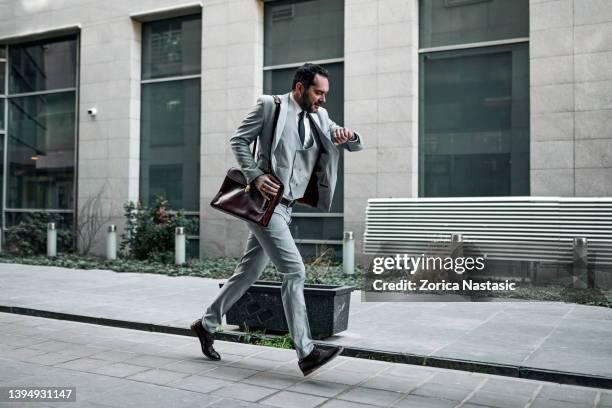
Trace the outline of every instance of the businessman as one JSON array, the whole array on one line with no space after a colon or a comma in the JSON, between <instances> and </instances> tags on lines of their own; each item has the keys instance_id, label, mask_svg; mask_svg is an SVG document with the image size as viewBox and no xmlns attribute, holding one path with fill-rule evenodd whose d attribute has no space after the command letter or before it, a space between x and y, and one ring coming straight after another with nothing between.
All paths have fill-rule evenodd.
<instances>
[{"instance_id":1,"label":"businessman","mask_svg":"<svg viewBox=\"0 0 612 408\"><path fill-rule=\"evenodd\" d=\"M328 71L318 65L307 63L296 69L291 92L280 96L280 112L275 133L273 127L276 104L273 96L264 95L259 98L255 107L240 124L230 142L238 163L248 182L256 188L266 198L279 191L280 183L284 186L281 202L276 208L268 226L262 227L253 223L248 223L249 233L245 251L235 271L209 306L202 318L192 323L191 328L200 340L203 354L213 360L219 360L220 356L213 347L215 329L221 324L222 317L231 307L259 277L271 259L282 277L281 296L290 333L296 348L299 366L305 377L343 352L341 347L321 349L312 344L304 296L305 269L302 258L290 233L292 207L298 202L326 211L330 210L336 183L340 148L353 152L362 149L361 137L349 129L339 126L331 120L323 107L329 88ZM256 160L251 154L249 146L258 136L260 140ZM266 173L265 169L272 169L272 174Z\"/></svg>"}]
</instances>

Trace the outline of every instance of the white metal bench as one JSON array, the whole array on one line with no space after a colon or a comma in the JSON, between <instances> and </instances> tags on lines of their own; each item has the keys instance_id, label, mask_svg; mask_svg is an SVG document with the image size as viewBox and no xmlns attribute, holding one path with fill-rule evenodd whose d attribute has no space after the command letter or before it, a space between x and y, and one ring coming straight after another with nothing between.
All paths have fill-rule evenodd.
<instances>
[{"instance_id":1,"label":"white metal bench","mask_svg":"<svg viewBox=\"0 0 612 408\"><path fill-rule=\"evenodd\" d=\"M368 200L363 248L365 254L392 254L403 253L413 256L417 256L427 251L435 241L450 241L451 234L461 234L465 255L480 254L491 260L527 261L562 264L572 264L576 258L576 246L587 244L588 252L588 264L606 267L612 266L612 198L513 197L478 197L474 198L380 198Z\"/></svg>"}]
</instances>

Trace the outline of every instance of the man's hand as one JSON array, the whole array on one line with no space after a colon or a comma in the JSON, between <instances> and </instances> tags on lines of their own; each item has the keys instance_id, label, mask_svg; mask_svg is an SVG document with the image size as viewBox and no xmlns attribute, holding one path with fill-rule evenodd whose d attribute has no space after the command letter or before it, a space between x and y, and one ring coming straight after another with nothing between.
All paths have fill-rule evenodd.
<instances>
[{"instance_id":1,"label":"man's hand","mask_svg":"<svg viewBox=\"0 0 612 408\"><path fill-rule=\"evenodd\" d=\"M334 131L334 144L339 145L345 143L353 138L354 134L354 132L346 128L336 128Z\"/></svg>"},{"instance_id":2,"label":"man's hand","mask_svg":"<svg viewBox=\"0 0 612 408\"><path fill-rule=\"evenodd\" d=\"M265 199L270 200L271 196L277 194L280 188L280 183L275 177L270 174L264 174L257 177L254 181L255 186Z\"/></svg>"}]
</instances>

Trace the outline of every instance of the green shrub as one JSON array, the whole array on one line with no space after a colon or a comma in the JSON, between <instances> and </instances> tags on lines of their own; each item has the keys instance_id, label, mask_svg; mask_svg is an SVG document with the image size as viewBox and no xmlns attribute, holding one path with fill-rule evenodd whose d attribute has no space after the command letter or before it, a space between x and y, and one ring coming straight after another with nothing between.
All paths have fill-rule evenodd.
<instances>
[{"instance_id":1,"label":"green shrub","mask_svg":"<svg viewBox=\"0 0 612 408\"><path fill-rule=\"evenodd\" d=\"M6 247L8 251L23 256L45 254L47 246L47 224L53 222L59 225L64 218L59 214L53 213L42 212L25 213L25 219L18 224L7 229L6 234ZM57 251L60 253L73 252L73 234L69 231L61 229L57 229Z\"/></svg>"},{"instance_id":2,"label":"green shrub","mask_svg":"<svg viewBox=\"0 0 612 408\"><path fill-rule=\"evenodd\" d=\"M280 348L287 349L295 349L294 343L289 333L284 335L269 338L263 337L256 341L255 344L264 346Z\"/></svg>"},{"instance_id":3,"label":"green shrub","mask_svg":"<svg viewBox=\"0 0 612 408\"><path fill-rule=\"evenodd\" d=\"M197 229L198 219L190 219L186 217L183 210L171 212L168 202L162 197L156 196L151 207L143 206L130 201L124 205L124 213L126 220L125 232L121 235L122 241L120 245L120 250L124 256L138 260L146 260L165 263L171 263L174 259L175 227L185 227L185 234L193 234Z\"/></svg>"},{"instance_id":4,"label":"green shrub","mask_svg":"<svg viewBox=\"0 0 612 408\"><path fill-rule=\"evenodd\" d=\"M248 344L252 344L285 349L295 349L295 345L289 333L282 335L270 336L266 336L265 330L251 330L245 323L244 328L244 334L240 335L239 341Z\"/></svg>"}]
</instances>

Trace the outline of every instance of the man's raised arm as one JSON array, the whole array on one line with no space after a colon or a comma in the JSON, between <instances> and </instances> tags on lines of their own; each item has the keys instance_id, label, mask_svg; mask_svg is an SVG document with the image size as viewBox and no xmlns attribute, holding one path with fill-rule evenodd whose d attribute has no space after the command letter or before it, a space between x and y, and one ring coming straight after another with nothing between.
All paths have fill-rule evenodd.
<instances>
[{"instance_id":1,"label":"man's raised arm","mask_svg":"<svg viewBox=\"0 0 612 408\"><path fill-rule=\"evenodd\" d=\"M331 137L331 139L336 145L341 146L347 150L352 152L362 150L363 146L362 139L359 134L347 128L340 127L334 122L330 118L330 125L329 129Z\"/></svg>"}]
</instances>

